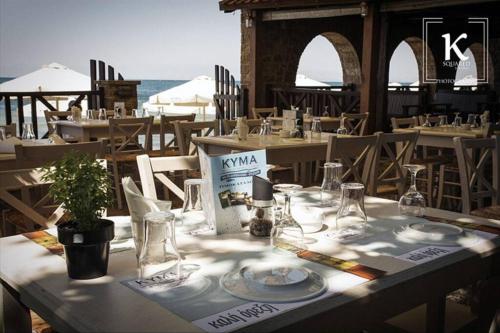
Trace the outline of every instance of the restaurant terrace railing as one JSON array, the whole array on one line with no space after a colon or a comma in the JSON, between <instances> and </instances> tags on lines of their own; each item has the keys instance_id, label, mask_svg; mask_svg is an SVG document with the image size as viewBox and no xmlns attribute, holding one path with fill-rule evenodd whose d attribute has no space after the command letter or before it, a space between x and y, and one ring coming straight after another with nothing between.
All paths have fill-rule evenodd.
<instances>
[{"instance_id":1,"label":"restaurant terrace railing","mask_svg":"<svg viewBox=\"0 0 500 333\"><path fill-rule=\"evenodd\" d=\"M272 104L277 107L280 111L284 109L290 109L292 105L306 111L306 107L312 107L312 111L313 115L322 115L326 109L333 116L337 116L344 112L347 113L354 113L359 112L360 95L353 85L348 86L308 87L297 87L289 88L271 87L270 89Z\"/></svg>"},{"instance_id":2,"label":"restaurant terrace railing","mask_svg":"<svg viewBox=\"0 0 500 333\"><path fill-rule=\"evenodd\" d=\"M94 98L102 100L102 90L90 90L88 91L59 91L15 92L0 92L0 101L4 100L6 124L11 124L13 121L12 116L13 110L12 105L12 101L14 98L17 105L17 121L19 132L20 133L25 120L24 103L26 99L30 102L31 109L29 114L33 123L34 133L38 139L39 135L37 112L37 100L45 106L47 110L58 111L48 100L53 99L64 97L76 97L71 105L78 104L87 97L89 108L94 108L91 102ZM68 104L68 111L70 107L70 104Z\"/></svg>"},{"instance_id":3,"label":"restaurant terrace railing","mask_svg":"<svg viewBox=\"0 0 500 333\"><path fill-rule=\"evenodd\" d=\"M216 110L217 119L234 119L245 114L243 105L242 104L242 91L232 75L231 76L230 71L222 66L215 65L215 93L213 97Z\"/></svg>"}]
</instances>

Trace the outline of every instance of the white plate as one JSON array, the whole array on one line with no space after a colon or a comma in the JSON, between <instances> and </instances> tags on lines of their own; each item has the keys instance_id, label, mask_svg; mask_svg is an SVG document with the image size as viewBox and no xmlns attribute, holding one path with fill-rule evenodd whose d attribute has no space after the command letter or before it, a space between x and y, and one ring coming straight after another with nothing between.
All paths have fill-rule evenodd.
<instances>
[{"instance_id":1,"label":"white plate","mask_svg":"<svg viewBox=\"0 0 500 333\"><path fill-rule=\"evenodd\" d=\"M444 237L454 237L463 234L463 229L457 226L452 225L443 223L435 222L421 222L419 223L411 223L408 227L418 233L430 234L431 235L436 235Z\"/></svg>"},{"instance_id":2,"label":"white plate","mask_svg":"<svg viewBox=\"0 0 500 333\"><path fill-rule=\"evenodd\" d=\"M307 279L309 274L308 271L303 268L297 267L259 267L255 266L246 266L241 269L240 273L245 279L262 285L271 286L283 286L297 284Z\"/></svg>"},{"instance_id":3,"label":"white plate","mask_svg":"<svg viewBox=\"0 0 500 333\"><path fill-rule=\"evenodd\" d=\"M442 223L434 222L422 222L420 223L411 223L395 228L393 232L398 240L405 242L426 244L429 245L456 246L462 245L463 246L473 244L480 239L474 233L465 231L459 227Z\"/></svg>"},{"instance_id":4,"label":"white plate","mask_svg":"<svg viewBox=\"0 0 500 333\"><path fill-rule=\"evenodd\" d=\"M223 290L236 297L247 300L259 302L281 303L286 302L295 302L304 300L319 296L326 291L327 285L323 278L317 273L308 270L308 279L296 284L278 287L261 285L245 279L240 273L239 269L228 273L221 277L220 281L220 285Z\"/></svg>"}]
</instances>

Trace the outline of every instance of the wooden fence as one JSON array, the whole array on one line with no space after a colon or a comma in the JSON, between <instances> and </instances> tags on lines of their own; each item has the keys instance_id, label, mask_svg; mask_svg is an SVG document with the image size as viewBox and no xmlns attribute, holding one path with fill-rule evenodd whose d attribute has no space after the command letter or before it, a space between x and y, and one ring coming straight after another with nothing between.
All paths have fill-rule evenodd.
<instances>
[{"instance_id":1,"label":"wooden fence","mask_svg":"<svg viewBox=\"0 0 500 333\"><path fill-rule=\"evenodd\" d=\"M224 68L223 66L215 65L215 93L213 97L216 110L217 119L235 119L235 118L246 114L243 105L242 92L241 88L237 85L233 75L230 74L229 70Z\"/></svg>"}]
</instances>

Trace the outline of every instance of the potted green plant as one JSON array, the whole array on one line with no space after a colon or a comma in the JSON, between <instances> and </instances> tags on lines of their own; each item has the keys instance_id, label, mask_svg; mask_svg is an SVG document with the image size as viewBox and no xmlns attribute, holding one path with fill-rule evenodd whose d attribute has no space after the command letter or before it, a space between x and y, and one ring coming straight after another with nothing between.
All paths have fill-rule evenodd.
<instances>
[{"instance_id":1,"label":"potted green plant","mask_svg":"<svg viewBox=\"0 0 500 333\"><path fill-rule=\"evenodd\" d=\"M56 202L62 203L70 218L68 222L57 226L58 240L64 247L69 278L76 279L90 279L106 275L109 255L109 243L114 237L114 222L102 218L103 210L112 204L111 185L107 171L101 163L89 155L84 153L71 151L62 158L44 167L44 180L51 182L49 193Z\"/></svg>"}]
</instances>

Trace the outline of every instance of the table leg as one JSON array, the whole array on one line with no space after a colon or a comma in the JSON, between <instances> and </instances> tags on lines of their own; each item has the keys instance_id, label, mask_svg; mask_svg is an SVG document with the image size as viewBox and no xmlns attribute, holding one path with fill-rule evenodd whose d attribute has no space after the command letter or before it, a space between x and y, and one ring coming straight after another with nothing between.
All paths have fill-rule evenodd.
<instances>
[{"instance_id":1,"label":"table leg","mask_svg":"<svg viewBox=\"0 0 500 333\"><path fill-rule=\"evenodd\" d=\"M312 175L312 162L301 162L300 165L300 183L305 187L309 187L311 183Z\"/></svg>"},{"instance_id":2,"label":"table leg","mask_svg":"<svg viewBox=\"0 0 500 333\"><path fill-rule=\"evenodd\" d=\"M446 296L441 296L427 303L426 318L426 333L443 333L445 325L445 312Z\"/></svg>"},{"instance_id":3,"label":"table leg","mask_svg":"<svg viewBox=\"0 0 500 333\"><path fill-rule=\"evenodd\" d=\"M3 328L5 333L31 333L32 329L30 311L25 305L20 302L18 293L5 283L2 281L1 291L2 305Z\"/></svg>"}]
</instances>

